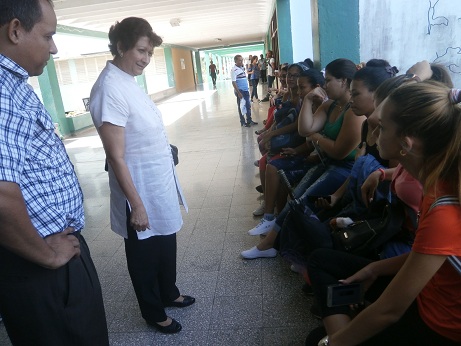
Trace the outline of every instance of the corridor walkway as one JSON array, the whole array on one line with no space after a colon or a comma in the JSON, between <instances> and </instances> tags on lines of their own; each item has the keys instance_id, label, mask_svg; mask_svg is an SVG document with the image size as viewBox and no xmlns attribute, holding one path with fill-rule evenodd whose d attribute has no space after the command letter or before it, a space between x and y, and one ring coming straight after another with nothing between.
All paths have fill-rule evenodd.
<instances>
[{"instance_id":1,"label":"corridor walkway","mask_svg":"<svg viewBox=\"0 0 461 346\"><path fill-rule=\"evenodd\" d=\"M184 226L178 234L178 286L182 293L197 297L197 303L186 309L168 309L168 314L182 323L184 329L177 335L162 335L146 324L141 317L127 270L122 239L109 229L109 192L107 174L104 170L104 153L95 129L90 129L76 137L64 141L76 169L85 197L86 227L83 233L90 247L101 281L109 328L111 345L253 345L303 345L308 331L320 323L309 313L312 298L305 296L301 290L303 281L299 275L292 272L280 257L270 259L242 260L239 255L241 251L255 245L259 241L259 237L251 237L246 232L259 221L250 214L259 204L254 187L260 183L253 161L259 158L254 131L261 128L267 113L268 103L253 104L254 119L260 125L250 128L240 128L235 99L230 82L218 82L216 91L207 89L179 95L160 104L170 141L179 147L178 174L190 208L188 214L184 213ZM4 326L0 323L0 345L10 345Z\"/></svg>"}]
</instances>

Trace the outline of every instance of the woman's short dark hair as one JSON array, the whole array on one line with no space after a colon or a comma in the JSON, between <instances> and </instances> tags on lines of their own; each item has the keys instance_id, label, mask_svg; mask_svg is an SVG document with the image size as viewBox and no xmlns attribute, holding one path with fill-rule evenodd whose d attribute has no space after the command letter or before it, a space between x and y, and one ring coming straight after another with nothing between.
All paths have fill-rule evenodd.
<instances>
[{"instance_id":1,"label":"woman's short dark hair","mask_svg":"<svg viewBox=\"0 0 461 346\"><path fill-rule=\"evenodd\" d=\"M444 84L450 88L453 88L453 83L448 71L445 66L441 65L442 64L431 63L430 66L433 73L431 78L429 79L434 80L440 82Z\"/></svg>"},{"instance_id":2,"label":"woman's short dark hair","mask_svg":"<svg viewBox=\"0 0 461 346\"><path fill-rule=\"evenodd\" d=\"M353 77L357 70L356 64L350 60L342 58L331 61L326 67L325 70L334 77L338 79L343 79L343 78L347 80L349 86L353 78Z\"/></svg>"},{"instance_id":3,"label":"woman's short dark hair","mask_svg":"<svg viewBox=\"0 0 461 346\"><path fill-rule=\"evenodd\" d=\"M120 56L117 48L117 44L120 43L122 51L126 51L132 49L141 37L147 37L154 48L161 45L162 41L161 37L154 33L152 27L145 19L136 17L128 17L112 26L109 31L109 38L110 42L109 47L110 51L113 56Z\"/></svg>"},{"instance_id":4,"label":"woman's short dark hair","mask_svg":"<svg viewBox=\"0 0 461 346\"><path fill-rule=\"evenodd\" d=\"M0 3L0 26L10 23L14 19L18 19L21 23L21 24L27 32L30 32L35 25L37 23L41 20L43 15L41 7L40 0L2 0ZM52 7L53 5L52 0L47 0Z\"/></svg>"},{"instance_id":5,"label":"woman's short dark hair","mask_svg":"<svg viewBox=\"0 0 461 346\"><path fill-rule=\"evenodd\" d=\"M308 78L310 84L314 86L319 85L323 88L325 81L323 74L318 70L314 68L309 68L308 70L304 71L301 72L299 78L304 78L302 77Z\"/></svg>"},{"instance_id":6,"label":"woman's short dark hair","mask_svg":"<svg viewBox=\"0 0 461 346\"><path fill-rule=\"evenodd\" d=\"M388 61L381 59L372 59L366 63L365 67L357 71L354 75L353 80L362 81L366 88L371 92L375 91L381 83L390 78L394 77L399 71L395 66L391 66Z\"/></svg>"},{"instance_id":7,"label":"woman's short dark hair","mask_svg":"<svg viewBox=\"0 0 461 346\"><path fill-rule=\"evenodd\" d=\"M405 83L409 79L404 75L400 75L388 79L383 82L378 86L374 92L374 100L377 105L378 105L395 89L399 87Z\"/></svg>"}]
</instances>

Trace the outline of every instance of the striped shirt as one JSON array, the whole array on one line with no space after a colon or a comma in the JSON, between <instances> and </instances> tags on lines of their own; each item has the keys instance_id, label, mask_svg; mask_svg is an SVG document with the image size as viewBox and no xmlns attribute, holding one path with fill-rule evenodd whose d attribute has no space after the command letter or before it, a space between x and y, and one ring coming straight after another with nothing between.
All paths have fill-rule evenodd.
<instances>
[{"instance_id":1,"label":"striped shirt","mask_svg":"<svg viewBox=\"0 0 461 346\"><path fill-rule=\"evenodd\" d=\"M27 83L28 75L26 71L10 59L0 54L0 181L6 181L18 184L22 192L29 216L34 226L42 237L63 231L66 227L74 227L76 231L81 230L84 226L83 195L71 162L59 137L54 132L54 125L51 117L32 89Z\"/></svg>"},{"instance_id":2,"label":"striped shirt","mask_svg":"<svg viewBox=\"0 0 461 346\"><path fill-rule=\"evenodd\" d=\"M236 65L234 65L231 71L231 77L233 82L236 82L238 89L242 91L248 91L249 89L247 77L244 66L241 67Z\"/></svg>"}]
</instances>

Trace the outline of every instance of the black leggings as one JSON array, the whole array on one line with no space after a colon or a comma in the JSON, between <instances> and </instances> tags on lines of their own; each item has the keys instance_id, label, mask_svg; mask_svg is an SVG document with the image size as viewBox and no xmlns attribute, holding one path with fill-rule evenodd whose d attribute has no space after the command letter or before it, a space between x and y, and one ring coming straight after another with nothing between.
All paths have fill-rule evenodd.
<instances>
[{"instance_id":1,"label":"black leggings","mask_svg":"<svg viewBox=\"0 0 461 346\"><path fill-rule=\"evenodd\" d=\"M327 307L326 303L327 299L327 286L338 283L338 280L347 278L372 262L371 260L347 253L330 249L318 249L313 252L309 260L308 271L315 296L319 304L321 311L321 316L325 317L337 314L349 314L351 309L347 306L333 307ZM422 320L419 314L416 302L414 302L397 323L393 324L361 345L456 345L456 343L439 335L427 326ZM366 293L365 299L370 302L376 301L392 279L394 277L379 277L369 289Z\"/></svg>"}]
</instances>

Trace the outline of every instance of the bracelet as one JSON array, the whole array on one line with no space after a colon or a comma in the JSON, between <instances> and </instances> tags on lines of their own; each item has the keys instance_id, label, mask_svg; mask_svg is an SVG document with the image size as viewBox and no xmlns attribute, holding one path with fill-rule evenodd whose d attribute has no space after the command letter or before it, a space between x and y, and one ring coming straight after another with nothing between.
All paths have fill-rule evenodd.
<instances>
[{"instance_id":1,"label":"bracelet","mask_svg":"<svg viewBox=\"0 0 461 346\"><path fill-rule=\"evenodd\" d=\"M328 346L330 345L329 340L328 334L327 336L320 340L318 344L318 346Z\"/></svg>"},{"instance_id":2,"label":"bracelet","mask_svg":"<svg viewBox=\"0 0 461 346\"><path fill-rule=\"evenodd\" d=\"M415 74L407 73L406 75L405 73L406 81L410 81L421 82L421 78Z\"/></svg>"},{"instance_id":3,"label":"bracelet","mask_svg":"<svg viewBox=\"0 0 461 346\"><path fill-rule=\"evenodd\" d=\"M380 168L376 171L379 171L381 174L379 178L379 181L384 181L386 177L386 175L384 169Z\"/></svg>"}]
</instances>

